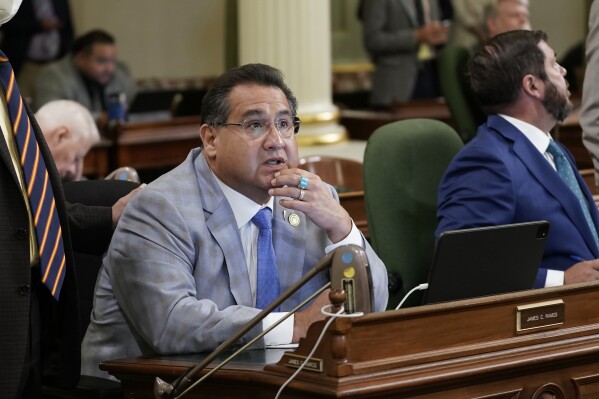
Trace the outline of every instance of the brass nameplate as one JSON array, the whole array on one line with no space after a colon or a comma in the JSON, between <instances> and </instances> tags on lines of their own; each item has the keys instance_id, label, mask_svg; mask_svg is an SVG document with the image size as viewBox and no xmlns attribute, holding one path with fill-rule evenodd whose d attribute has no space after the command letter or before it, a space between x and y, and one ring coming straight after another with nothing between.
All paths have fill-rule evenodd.
<instances>
[{"instance_id":1,"label":"brass nameplate","mask_svg":"<svg viewBox=\"0 0 599 399\"><path fill-rule=\"evenodd\" d=\"M304 362L307 357L303 356L287 353L285 356L285 365L289 367L295 368L299 368ZM324 369L323 368L323 359L311 358L306 364L303 369L309 371L322 373Z\"/></svg>"},{"instance_id":2,"label":"brass nameplate","mask_svg":"<svg viewBox=\"0 0 599 399\"><path fill-rule=\"evenodd\" d=\"M565 305L563 300L554 300L525 305L517 306L516 327L516 333L522 333L536 331L538 330L558 327L564 324L565 320Z\"/></svg>"}]
</instances>

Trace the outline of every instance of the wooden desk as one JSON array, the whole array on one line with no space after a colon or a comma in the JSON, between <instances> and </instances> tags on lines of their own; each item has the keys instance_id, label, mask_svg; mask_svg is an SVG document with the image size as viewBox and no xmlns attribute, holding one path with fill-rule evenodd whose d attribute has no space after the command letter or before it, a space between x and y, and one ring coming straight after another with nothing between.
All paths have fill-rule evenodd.
<instances>
[{"instance_id":1,"label":"wooden desk","mask_svg":"<svg viewBox=\"0 0 599 399\"><path fill-rule=\"evenodd\" d=\"M365 207L364 195L364 191L354 191L352 192L345 192L339 193L339 197L340 203L353 220L357 228L359 229L367 239L369 236L368 225Z\"/></svg>"},{"instance_id":2,"label":"wooden desk","mask_svg":"<svg viewBox=\"0 0 599 399\"><path fill-rule=\"evenodd\" d=\"M413 101L397 104L392 110L388 111L354 110L341 110L341 117L340 124L345 126L351 139L360 140L367 140L374 131L379 127L388 123L400 120L420 118L435 119L445 122L453 126L453 121L446 103L435 100L423 100L419 101Z\"/></svg>"},{"instance_id":3,"label":"wooden desk","mask_svg":"<svg viewBox=\"0 0 599 399\"><path fill-rule=\"evenodd\" d=\"M456 398L517 399L571 398L588 399L599 397L599 309L599 283L584 283L576 285L542 289L371 314L360 318L335 320L315 354L314 366L322 365L322 371L302 371L284 392L283 398L383 398L452 399ZM268 353L264 352L264 359L246 363L240 360L223 368L189 394L188 398L258 398L273 397L278 388L296 369L285 366L290 361L301 359L310 351L324 324L318 321L309 329L308 336L294 352L285 354L278 364L269 364ZM171 382L196 362L195 358L186 356L139 359L127 359L104 362L99 366L121 379L126 398L150 398L155 375ZM560 302L564 305L536 309L523 316L523 320L545 319L544 326L517 333L518 307Z\"/></svg>"},{"instance_id":4,"label":"wooden desk","mask_svg":"<svg viewBox=\"0 0 599 399\"><path fill-rule=\"evenodd\" d=\"M129 166L139 170L150 169L171 168L181 163L186 157L192 148L198 147L201 143L199 132L200 124L198 116L197 117L179 118L167 121L132 124L124 125L115 135L117 141L116 150L116 162L118 166Z\"/></svg>"},{"instance_id":5,"label":"wooden desk","mask_svg":"<svg viewBox=\"0 0 599 399\"><path fill-rule=\"evenodd\" d=\"M110 158L110 154L112 143L113 141L103 138L98 143L91 148L84 158L83 175L91 179L95 179L105 177L111 171Z\"/></svg>"}]
</instances>

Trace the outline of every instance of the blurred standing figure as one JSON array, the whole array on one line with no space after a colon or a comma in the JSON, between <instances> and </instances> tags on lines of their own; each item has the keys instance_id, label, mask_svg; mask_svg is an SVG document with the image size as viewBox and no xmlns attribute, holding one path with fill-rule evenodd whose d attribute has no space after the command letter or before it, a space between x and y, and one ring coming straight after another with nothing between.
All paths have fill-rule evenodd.
<instances>
[{"instance_id":1,"label":"blurred standing figure","mask_svg":"<svg viewBox=\"0 0 599 399\"><path fill-rule=\"evenodd\" d=\"M35 115L37 121L44 135L55 162L59 174L63 182L77 181L82 179L84 157L95 143L99 142L100 138L97 126L88 110L76 102L68 100L54 100L41 107Z\"/></svg>"},{"instance_id":2,"label":"blurred standing figure","mask_svg":"<svg viewBox=\"0 0 599 399\"><path fill-rule=\"evenodd\" d=\"M23 0L20 10L11 21L2 27L2 39L0 47L10 59L23 96L30 97L32 93L32 87L40 67L44 64L60 58L67 53L73 41L74 33L69 4L68 0Z\"/></svg>"},{"instance_id":3,"label":"blurred standing figure","mask_svg":"<svg viewBox=\"0 0 599 399\"><path fill-rule=\"evenodd\" d=\"M106 113L109 95L124 93L128 103L132 100L135 94L135 83L127 67L121 62L117 60L117 49L114 37L103 30L93 30L76 39L72 47L72 52L60 60L44 67L36 79L33 96L33 107L35 112L48 101L63 99L73 100L81 104L91 112L95 119L101 119L101 115Z\"/></svg>"},{"instance_id":4,"label":"blurred standing figure","mask_svg":"<svg viewBox=\"0 0 599 399\"><path fill-rule=\"evenodd\" d=\"M394 102L406 101L412 99L433 98L439 95L434 55L434 46L441 45L447 41L447 28L441 23L438 2L433 0L369 0L363 2L362 8L364 44L376 67L373 78L373 88L370 102L372 106L379 108L387 108Z\"/></svg>"},{"instance_id":5,"label":"blurred standing figure","mask_svg":"<svg viewBox=\"0 0 599 399\"><path fill-rule=\"evenodd\" d=\"M474 49L487 40L489 35L484 27L485 23L485 9L496 2L496 0L452 0L453 12L453 20L449 32L448 42L452 44L466 48L470 50Z\"/></svg>"},{"instance_id":6,"label":"blurred standing figure","mask_svg":"<svg viewBox=\"0 0 599 399\"><path fill-rule=\"evenodd\" d=\"M582 95L582 107L580 115L580 123L583 130L583 141L591 156L594 165L596 182L599 182L599 1L594 1L591 7L589 18L589 31L586 42L586 67Z\"/></svg>"},{"instance_id":7,"label":"blurred standing figure","mask_svg":"<svg viewBox=\"0 0 599 399\"><path fill-rule=\"evenodd\" d=\"M529 16L529 0L495 0L485 8L485 23L490 38L502 33L513 30L531 30L531 26Z\"/></svg>"}]
</instances>

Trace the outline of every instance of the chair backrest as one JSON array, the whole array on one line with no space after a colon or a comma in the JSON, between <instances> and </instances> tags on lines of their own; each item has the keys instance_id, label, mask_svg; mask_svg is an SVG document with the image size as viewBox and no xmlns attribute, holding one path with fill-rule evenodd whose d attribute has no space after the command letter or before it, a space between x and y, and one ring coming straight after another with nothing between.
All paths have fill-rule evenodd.
<instances>
[{"instance_id":1,"label":"chair backrest","mask_svg":"<svg viewBox=\"0 0 599 399\"><path fill-rule=\"evenodd\" d=\"M304 157L299 160L300 168L312 173L316 174L324 181L334 186L338 193L359 191L363 191L362 163L358 161L337 157L316 155L312 156Z\"/></svg>"},{"instance_id":2,"label":"chair backrest","mask_svg":"<svg viewBox=\"0 0 599 399\"><path fill-rule=\"evenodd\" d=\"M459 134L464 142L467 142L475 136L478 125L483 123L485 119L485 115L476 104L466 80L466 65L470 56L468 49L460 46L447 44L440 53L438 59L438 66L440 86Z\"/></svg>"},{"instance_id":3,"label":"chair backrest","mask_svg":"<svg viewBox=\"0 0 599 399\"><path fill-rule=\"evenodd\" d=\"M131 191L139 186L139 183L123 180L87 180L67 183L63 185L66 200L71 203L79 203L90 206L112 206L122 197L126 195ZM79 316L81 336L82 341L90 321L90 315L92 310L96 279L102 263L102 256L98 254L89 254L78 252L74 252L76 278L77 282L77 292L79 303ZM108 239L103 241L109 241L111 237L102 237Z\"/></svg>"},{"instance_id":4,"label":"chair backrest","mask_svg":"<svg viewBox=\"0 0 599 399\"><path fill-rule=\"evenodd\" d=\"M366 210L371 244L386 266L390 277L390 295L388 308L393 309L410 289L427 281L435 243L434 232L436 228L437 192L439 183L450 161L463 145L459 135L448 125L439 121L427 119L414 119L390 123L377 129L368 141L364 158L364 177ZM406 302L406 306L419 304L422 296L416 293ZM393 280L397 280L397 290L393 286Z\"/></svg>"}]
</instances>

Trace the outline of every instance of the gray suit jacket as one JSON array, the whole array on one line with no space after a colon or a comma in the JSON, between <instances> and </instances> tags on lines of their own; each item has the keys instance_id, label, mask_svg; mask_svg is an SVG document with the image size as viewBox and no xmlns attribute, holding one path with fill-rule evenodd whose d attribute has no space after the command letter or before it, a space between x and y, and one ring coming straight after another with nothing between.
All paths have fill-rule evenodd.
<instances>
[{"instance_id":1,"label":"gray suit jacket","mask_svg":"<svg viewBox=\"0 0 599 399\"><path fill-rule=\"evenodd\" d=\"M582 102L582 107L580 115L580 123L583 130L583 141L591 156L594 165L597 182L599 182L599 1L594 1L591 7L589 19L589 31L586 43L586 58L587 62L583 87Z\"/></svg>"},{"instance_id":2,"label":"gray suit jacket","mask_svg":"<svg viewBox=\"0 0 599 399\"><path fill-rule=\"evenodd\" d=\"M90 97L89 93L81 76L74 64L72 56L68 55L61 59L42 68L35 82L32 103L32 107L35 113L43 105L53 100L64 99L76 101L88 109L96 117L102 110L102 103L100 98L94 98ZM128 103L132 101L136 92L136 88L135 83L129 72L128 68L122 63L117 61L113 78L107 85L104 91L105 95L105 104L108 100L107 95L113 93L118 93L122 92L126 94Z\"/></svg>"},{"instance_id":3,"label":"gray suit jacket","mask_svg":"<svg viewBox=\"0 0 599 399\"><path fill-rule=\"evenodd\" d=\"M373 75L373 82L371 100L372 105L389 105L394 101L405 101L409 100L413 91L418 71L418 64L417 55L419 46L415 38L415 32L418 28L418 24L414 0L368 0L364 2L363 19L363 34L365 46L371 56L376 68ZM439 20L440 12L436 1L429 0L431 20Z\"/></svg>"},{"instance_id":4,"label":"gray suit jacket","mask_svg":"<svg viewBox=\"0 0 599 399\"><path fill-rule=\"evenodd\" d=\"M97 368L100 362L111 359L144 355L188 353L214 349L260 312L253 304L246 261L236 222L231 207L214 178L200 149L194 149L182 164L149 185L128 204L117 227L98 280L91 320L82 348L82 374L108 377ZM281 217L283 208L275 201L273 216L273 238L282 293L325 256L326 233L298 212L301 219L300 227L293 227ZM385 310L388 295L386 269L367 242L366 249L371 266L375 296L375 310ZM282 304L281 311L289 310L328 281L328 274L322 273ZM255 329L241 340L246 342L260 331Z\"/></svg>"}]
</instances>

